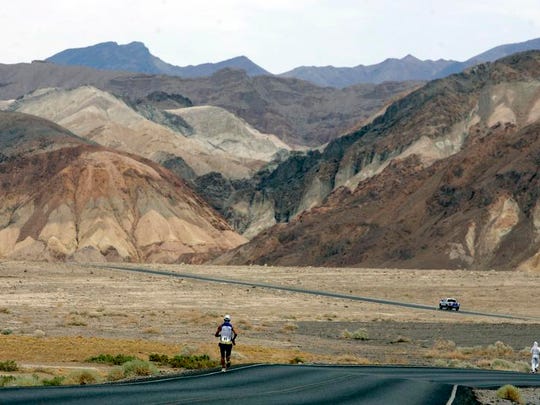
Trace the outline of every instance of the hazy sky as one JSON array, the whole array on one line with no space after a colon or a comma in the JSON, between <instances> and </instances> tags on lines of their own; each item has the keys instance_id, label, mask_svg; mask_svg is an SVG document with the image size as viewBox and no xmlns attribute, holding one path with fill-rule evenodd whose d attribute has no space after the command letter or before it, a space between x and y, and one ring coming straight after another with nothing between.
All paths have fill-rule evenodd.
<instances>
[{"instance_id":1,"label":"hazy sky","mask_svg":"<svg viewBox=\"0 0 540 405\"><path fill-rule=\"evenodd\" d=\"M520 42L540 37L540 0L250 0L3 0L0 9L0 63L14 63L46 58L65 49L83 47L107 41L113 41L124 44L134 41L144 42L152 54L171 64L182 66L224 60L243 54L271 73L281 73L301 65L318 66L333 65L339 67L376 64L389 57L398 58L411 54L421 59L450 59L462 61L498 45Z\"/></svg>"}]
</instances>

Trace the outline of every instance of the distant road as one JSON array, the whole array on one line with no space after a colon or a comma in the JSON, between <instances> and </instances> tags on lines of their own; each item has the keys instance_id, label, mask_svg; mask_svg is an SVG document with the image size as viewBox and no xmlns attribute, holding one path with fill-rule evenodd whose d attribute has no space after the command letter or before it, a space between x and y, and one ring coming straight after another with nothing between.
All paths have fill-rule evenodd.
<instances>
[{"instance_id":1,"label":"distant road","mask_svg":"<svg viewBox=\"0 0 540 405\"><path fill-rule=\"evenodd\" d=\"M443 369L423 367L394 367L311 365L253 365L234 368L225 373L217 372L172 377L127 383L104 384L91 386L79 386L0 388L0 404L75 404L79 405L96 404L130 405L137 404L207 404L224 403L265 405L270 404L361 404L372 405L389 404L412 405L453 405L464 404L471 387L482 388L497 388L506 384L524 387L540 387L540 375L499 371L460 369Z\"/></svg>"},{"instance_id":2,"label":"distant road","mask_svg":"<svg viewBox=\"0 0 540 405\"><path fill-rule=\"evenodd\" d=\"M179 278L187 278L202 281L231 284L235 285L252 286L269 289L293 292L303 294L315 295L336 298L374 303L426 310L439 311L438 306L434 305L433 306L382 299L344 294L325 291L311 290L257 282L211 277L187 273L181 273L162 270L157 270L140 267L131 267L115 265L92 265L91 267L113 270L118 270L135 272ZM459 314L463 315L480 316L496 318L540 321L539 317L518 316L507 314L501 314L462 310L460 308Z\"/></svg>"}]
</instances>

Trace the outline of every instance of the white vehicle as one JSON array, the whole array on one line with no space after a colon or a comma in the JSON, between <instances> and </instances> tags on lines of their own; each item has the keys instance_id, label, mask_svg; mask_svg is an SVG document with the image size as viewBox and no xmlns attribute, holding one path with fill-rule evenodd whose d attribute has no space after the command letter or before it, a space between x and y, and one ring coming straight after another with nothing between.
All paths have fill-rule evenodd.
<instances>
[{"instance_id":1,"label":"white vehicle","mask_svg":"<svg viewBox=\"0 0 540 405\"><path fill-rule=\"evenodd\" d=\"M439 309L441 310L445 309L446 310L454 310L459 311L460 305L458 301L454 298L445 298L440 300L439 305Z\"/></svg>"}]
</instances>

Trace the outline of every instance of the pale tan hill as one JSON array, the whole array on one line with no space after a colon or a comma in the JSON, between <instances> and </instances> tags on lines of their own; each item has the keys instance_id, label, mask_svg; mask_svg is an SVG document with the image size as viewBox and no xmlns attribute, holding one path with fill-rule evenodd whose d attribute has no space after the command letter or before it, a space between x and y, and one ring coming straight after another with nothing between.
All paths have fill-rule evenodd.
<instances>
[{"instance_id":1,"label":"pale tan hill","mask_svg":"<svg viewBox=\"0 0 540 405\"><path fill-rule=\"evenodd\" d=\"M12 259L97 261L102 260L167 262L184 261L197 261L200 256L212 255L244 243L245 239L234 232L224 220L175 175L156 164L141 158L90 144L45 120L24 114L0 112L0 134L3 156L0 166L0 257Z\"/></svg>"},{"instance_id":2,"label":"pale tan hill","mask_svg":"<svg viewBox=\"0 0 540 405\"><path fill-rule=\"evenodd\" d=\"M206 145L210 150L221 150L238 157L254 160L258 160L267 162L273 160L279 152L289 151L291 148L274 135L264 134L255 129L243 120L223 108L210 106L187 107L167 111L180 116L194 129L193 137Z\"/></svg>"},{"instance_id":3,"label":"pale tan hill","mask_svg":"<svg viewBox=\"0 0 540 405\"><path fill-rule=\"evenodd\" d=\"M241 178L248 177L281 150L286 150L286 146L257 132L250 133L250 129L233 117L228 117L232 125L221 125L220 132L203 132L219 126L218 122L225 113L203 108L198 116L200 122L208 121L208 125L197 124L199 129L188 137L163 125L158 124L145 118L116 97L108 93L89 86L85 86L70 90L50 89L40 89L10 104L8 108L49 119L67 128L76 134L105 146L136 154L161 163L166 159L180 158L198 176L214 171L222 174L227 178ZM251 158L246 151L252 148L253 152ZM236 147L223 148L227 143ZM215 136L216 142L211 141Z\"/></svg>"}]
</instances>

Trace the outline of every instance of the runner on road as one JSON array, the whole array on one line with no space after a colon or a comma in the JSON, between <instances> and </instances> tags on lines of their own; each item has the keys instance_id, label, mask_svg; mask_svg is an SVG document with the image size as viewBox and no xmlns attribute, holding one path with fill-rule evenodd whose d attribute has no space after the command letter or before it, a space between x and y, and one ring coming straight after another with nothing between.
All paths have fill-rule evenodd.
<instances>
[{"instance_id":1,"label":"runner on road","mask_svg":"<svg viewBox=\"0 0 540 405\"><path fill-rule=\"evenodd\" d=\"M537 342L535 341L530 351L532 355L531 362L532 373L536 373L538 371L540 355L540 349Z\"/></svg>"},{"instance_id":2,"label":"runner on road","mask_svg":"<svg viewBox=\"0 0 540 405\"><path fill-rule=\"evenodd\" d=\"M230 324L231 319L230 315L224 315L224 322L218 327L214 337L219 337L219 342L218 344L220 349L222 372L224 372L230 367L231 363L230 358L231 358L232 346L235 345L235 341L237 334L233 327L231 323Z\"/></svg>"}]
</instances>

